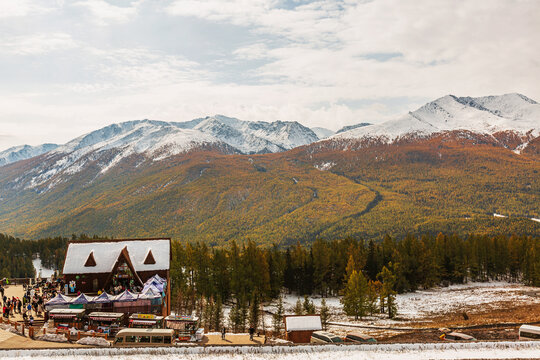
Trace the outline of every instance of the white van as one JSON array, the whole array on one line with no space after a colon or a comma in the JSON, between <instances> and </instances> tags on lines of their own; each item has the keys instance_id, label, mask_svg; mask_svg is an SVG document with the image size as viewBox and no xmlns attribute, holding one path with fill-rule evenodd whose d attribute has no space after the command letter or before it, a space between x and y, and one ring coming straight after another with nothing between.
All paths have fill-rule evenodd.
<instances>
[{"instance_id":1,"label":"white van","mask_svg":"<svg viewBox=\"0 0 540 360\"><path fill-rule=\"evenodd\" d=\"M538 326L526 325L522 325L519 329L519 340L540 340L540 327Z\"/></svg>"},{"instance_id":2,"label":"white van","mask_svg":"<svg viewBox=\"0 0 540 360\"><path fill-rule=\"evenodd\" d=\"M174 337L174 330L170 329L152 329L130 328L120 330L116 335L113 346L139 347L158 346L170 346L174 345L173 341Z\"/></svg>"}]
</instances>

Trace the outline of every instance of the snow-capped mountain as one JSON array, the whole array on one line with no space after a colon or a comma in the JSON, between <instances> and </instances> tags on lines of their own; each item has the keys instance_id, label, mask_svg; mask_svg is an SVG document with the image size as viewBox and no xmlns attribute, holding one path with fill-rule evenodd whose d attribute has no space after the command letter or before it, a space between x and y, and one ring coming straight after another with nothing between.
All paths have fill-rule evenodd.
<instances>
[{"instance_id":1,"label":"snow-capped mountain","mask_svg":"<svg viewBox=\"0 0 540 360\"><path fill-rule=\"evenodd\" d=\"M366 123L365 122L361 123L352 125L345 126L337 131L336 134L348 131L354 129L367 126L372 125L371 123Z\"/></svg>"},{"instance_id":2,"label":"snow-capped mountain","mask_svg":"<svg viewBox=\"0 0 540 360\"><path fill-rule=\"evenodd\" d=\"M287 122L277 121L272 123L243 121L218 115L184 122L168 122L149 120L140 120L114 124L81 136L45 154L13 182L13 186L19 188L44 188L49 189L73 176L90 168L96 177L105 173L127 159L137 155L139 163L159 161L197 148L216 150L225 154L243 153L247 154L277 152L283 151L319 140L314 132L296 122Z\"/></svg>"},{"instance_id":3,"label":"snow-capped mountain","mask_svg":"<svg viewBox=\"0 0 540 360\"><path fill-rule=\"evenodd\" d=\"M523 142L539 136L540 132L540 104L520 94L504 94L506 95L474 98L449 95L438 99L423 106L419 109L397 119L374 125L360 127L334 135L331 140L376 140L380 142L390 143L403 138L424 138L431 135L449 131L464 130L475 133L491 135L507 131L513 132L524 137Z\"/></svg>"},{"instance_id":4,"label":"snow-capped mountain","mask_svg":"<svg viewBox=\"0 0 540 360\"><path fill-rule=\"evenodd\" d=\"M335 134L336 132L326 128L320 127L314 127L310 129L316 134L319 139L324 139L331 136Z\"/></svg>"},{"instance_id":5,"label":"snow-capped mountain","mask_svg":"<svg viewBox=\"0 0 540 360\"><path fill-rule=\"evenodd\" d=\"M198 148L205 148L216 149L224 153L237 153L237 151L213 136L193 129L183 129L170 123L158 121L140 120L111 125L81 136L41 156L32 167L18 177L12 184L17 188L35 188L43 186L49 189L78 173L91 169L95 177L105 173L122 161L134 156L138 156L140 161L157 161Z\"/></svg>"},{"instance_id":6,"label":"snow-capped mountain","mask_svg":"<svg viewBox=\"0 0 540 360\"><path fill-rule=\"evenodd\" d=\"M37 156L55 149L59 146L55 144L48 143L35 146L26 145L16 146L0 152L0 166L27 159Z\"/></svg>"},{"instance_id":7,"label":"snow-capped mountain","mask_svg":"<svg viewBox=\"0 0 540 360\"><path fill-rule=\"evenodd\" d=\"M265 122L257 122L245 121L220 115L197 119L187 122L179 123L175 123L176 126L198 130L204 133L209 134L237 149L244 154L278 152L287 150L319 140L319 137L310 129L296 122L275 121L271 123Z\"/></svg>"}]
</instances>

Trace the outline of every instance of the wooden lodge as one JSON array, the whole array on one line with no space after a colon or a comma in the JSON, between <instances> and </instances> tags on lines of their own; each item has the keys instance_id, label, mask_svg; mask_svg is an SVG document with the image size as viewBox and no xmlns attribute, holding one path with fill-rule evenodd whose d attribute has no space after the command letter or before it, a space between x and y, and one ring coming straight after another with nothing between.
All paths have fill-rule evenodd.
<instances>
[{"instance_id":1,"label":"wooden lodge","mask_svg":"<svg viewBox=\"0 0 540 360\"><path fill-rule=\"evenodd\" d=\"M96 294L99 290L112 294L118 293L124 290L128 290L132 292L140 292L143 288L146 281L156 275L166 280L165 293L161 314L165 316L170 315L170 278L171 242L170 238L153 238L151 239L129 239L107 240L75 241L69 242L62 272L65 283L64 295L75 295L79 293Z\"/></svg>"}]
</instances>

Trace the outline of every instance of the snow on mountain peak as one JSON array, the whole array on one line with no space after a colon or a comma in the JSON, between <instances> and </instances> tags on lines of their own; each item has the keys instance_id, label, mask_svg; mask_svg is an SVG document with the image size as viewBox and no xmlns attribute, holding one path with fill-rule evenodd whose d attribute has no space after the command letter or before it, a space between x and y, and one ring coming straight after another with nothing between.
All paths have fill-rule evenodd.
<instances>
[{"instance_id":1,"label":"snow on mountain peak","mask_svg":"<svg viewBox=\"0 0 540 360\"><path fill-rule=\"evenodd\" d=\"M228 153L256 153L279 152L319 140L314 132L296 122L277 121L272 123L243 121L221 115L216 115L184 122L169 122L150 120L136 120L110 125L74 139L50 152L39 165L29 171L25 176L28 180L25 187L32 188L45 184L49 187L61 182L63 176L70 176L82 171L91 165L98 168L99 175L105 173L125 159L134 155L141 155L148 160L157 161L188 151L194 148L210 146L216 148L223 149Z\"/></svg>"},{"instance_id":2,"label":"snow on mountain peak","mask_svg":"<svg viewBox=\"0 0 540 360\"><path fill-rule=\"evenodd\" d=\"M0 166L6 165L15 162L28 159L37 156L55 149L59 145L46 143L36 146L24 145L12 147L0 152Z\"/></svg>"},{"instance_id":3,"label":"snow on mountain peak","mask_svg":"<svg viewBox=\"0 0 540 360\"><path fill-rule=\"evenodd\" d=\"M418 109L399 118L379 124L360 127L334 135L329 139L370 139L377 138L385 142L391 142L406 136L413 136L422 137L446 131L465 130L483 134L492 134L502 131L514 131L521 134L531 132L532 136L538 136L540 129L540 105L534 101L520 94L515 93L498 96L491 96L474 98L470 97L457 97L453 95L448 95L426 104Z\"/></svg>"},{"instance_id":4,"label":"snow on mountain peak","mask_svg":"<svg viewBox=\"0 0 540 360\"><path fill-rule=\"evenodd\" d=\"M207 118L196 119L186 123L176 123L177 126L187 127L187 124L193 128L212 135L233 147L246 154L256 153L277 152L288 150L303 145L309 144L319 139L317 135L310 129L296 122L280 121L275 121L271 123L259 121L245 121L220 115L205 117Z\"/></svg>"}]
</instances>

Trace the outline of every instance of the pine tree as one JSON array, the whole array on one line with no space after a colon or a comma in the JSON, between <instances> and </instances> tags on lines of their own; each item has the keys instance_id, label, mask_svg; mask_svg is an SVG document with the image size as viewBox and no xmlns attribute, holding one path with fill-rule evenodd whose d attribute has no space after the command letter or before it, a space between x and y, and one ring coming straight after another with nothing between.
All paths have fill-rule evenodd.
<instances>
[{"instance_id":1,"label":"pine tree","mask_svg":"<svg viewBox=\"0 0 540 360\"><path fill-rule=\"evenodd\" d=\"M386 307L388 312L389 318L394 318L397 313L397 306L395 300L395 295L396 293L393 288L396 280L396 275L389 269L393 269L391 261L388 265L388 267L384 266L382 270L378 276L382 282L382 290L381 292L386 301Z\"/></svg>"},{"instance_id":2,"label":"pine tree","mask_svg":"<svg viewBox=\"0 0 540 360\"><path fill-rule=\"evenodd\" d=\"M304 310L302 302L299 297L296 303L294 309L295 316L296 315L302 315L304 314Z\"/></svg>"},{"instance_id":3,"label":"pine tree","mask_svg":"<svg viewBox=\"0 0 540 360\"><path fill-rule=\"evenodd\" d=\"M238 301L231 306L231 308L229 314L229 327L231 327L233 332L236 333L239 331L240 325L240 314Z\"/></svg>"},{"instance_id":4,"label":"pine tree","mask_svg":"<svg viewBox=\"0 0 540 360\"><path fill-rule=\"evenodd\" d=\"M303 313L306 314L315 314L315 307L312 301L311 302L306 294L304 297L304 301L302 306L303 308Z\"/></svg>"},{"instance_id":5,"label":"pine tree","mask_svg":"<svg viewBox=\"0 0 540 360\"><path fill-rule=\"evenodd\" d=\"M251 299L251 302L249 310L249 326L255 328L256 330L259 322L260 314L259 303L260 305L259 299L259 295L258 297L257 293L253 292Z\"/></svg>"},{"instance_id":6,"label":"pine tree","mask_svg":"<svg viewBox=\"0 0 540 360\"><path fill-rule=\"evenodd\" d=\"M353 270L345 288L343 297L341 300L343 307L345 313L350 316L354 316L356 321L360 317L366 316L367 308L367 299L368 285L366 279L361 272Z\"/></svg>"},{"instance_id":7,"label":"pine tree","mask_svg":"<svg viewBox=\"0 0 540 360\"><path fill-rule=\"evenodd\" d=\"M329 318L330 314L330 310L327 305L326 300L323 298L321 302L320 314L322 326L325 331L327 329L327 325Z\"/></svg>"},{"instance_id":8,"label":"pine tree","mask_svg":"<svg viewBox=\"0 0 540 360\"><path fill-rule=\"evenodd\" d=\"M210 298L205 301L201 301L203 302L202 318L203 322L205 328L209 330L209 331L213 329L214 308L214 304L213 299Z\"/></svg>"},{"instance_id":9,"label":"pine tree","mask_svg":"<svg viewBox=\"0 0 540 360\"><path fill-rule=\"evenodd\" d=\"M376 276L379 271L378 270L377 256L375 248L375 244L373 240L370 240L369 244L369 248L367 256L365 269L368 276L370 280L375 280Z\"/></svg>"},{"instance_id":10,"label":"pine tree","mask_svg":"<svg viewBox=\"0 0 540 360\"><path fill-rule=\"evenodd\" d=\"M245 295L244 295L240 298L239 315L239 324L243 332L244 331L245 331L248 318L248 306L247 301Z\"/></svg>"},{"instance_id":11,"label":"pine tree","mask_svg":"<svg viewBox=\"0 0 540 360\"><path fill-rule=\"evenodd\" d=\"M223 311L222 302L220 297L218 297L213 309L213 317L212 322L213 320L213 326L214 330L219 331L223 326Z\"/></svg>"},{"instance_id":12,"label":"pine tree","mask_svg":"<svg viewBox=\"0 0 540 360\"><path fill-rule=\"evenodd\" d=\"M382 287L382 284L378 281L374 281L370 280L368 283L367 303L367 307L370 314L371 315L373 315L377 310L377 302L379 298Z\"/></svg>"},{"instance_id":13,"label":"pine tree","mask_svg":"<svg viewBox=\"0 0 540 360\"><path fill-rule=\"evenodd\" d=\"M284 312L283 299L281 296L278 298L278 302L276 306L276 310L273 316L273 330L275 334L280 334L281 330L283 327L283 320Z\"/></svg>"}]
</instances>

